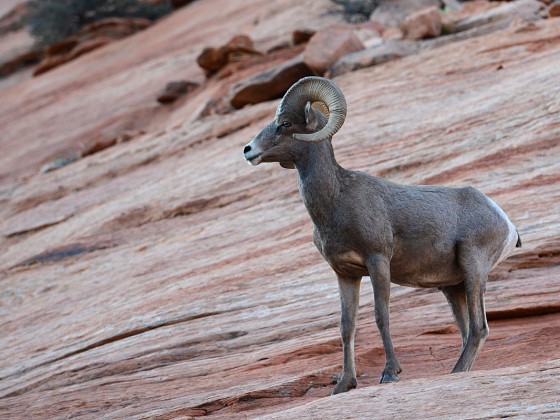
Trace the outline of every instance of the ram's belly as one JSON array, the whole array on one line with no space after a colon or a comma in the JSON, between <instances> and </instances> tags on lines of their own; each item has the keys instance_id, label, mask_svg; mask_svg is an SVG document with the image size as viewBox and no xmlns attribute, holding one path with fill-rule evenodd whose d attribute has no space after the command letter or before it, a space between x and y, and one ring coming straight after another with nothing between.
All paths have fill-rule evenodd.
<instances>
[{"instance_id":1,"label":"ram's belly","mask_svg":"<svg viewBox=\"0 0 560 420\"><path fill-rule=\"evenodd\" d=\"M392 255L387 256L390 260L390 270L391 282L404 286L425 288L445 286L457 284L463 281L463 274L456 260L456 250L454 242L447 242L439 240L435 235L425 235L421 238L415 238L415 240L403 240L402 236L395 238ZM315 242L325 259L338 275L346 277L360 277L369 275L367 267L368 255L361 252L356 244L348 244L339 240L324 240L315 232Z\"/></svg>"},{"instance_id":2,"label":"ram's belly","mask_svg":"<svg viewBox=\"0 0 560 420\"><path fill-rule=\"evenodd\" d=\"M439 259L427 259L411 261L391 260L391 282L404 286L412 287L425 288L447 286L457 284L464 280L460 269L452 259L446 259L444 255ZM349 277L360 277L369 275L365 261L361 254L355 251L348 251L331 256L327 260L335 272L339 275Z\"/></svg>"},{"instance_id":3,"label":"ram's belly","mask_svg":"<svg viewBox=\"0 0 560 420\"><path fill-rule=\"evenodd\" d=\"M443 267L436 271L398 272L392 273L391 278L391 282L404 286L422 288L431 288L454 285L460 283L463 279L462 273L459 271Z\"/></svg>"},{"instance_id":4,"label":"ram's belly","mask_svg":"<svg viewBox=\"0 0 560 420\"><path fill-rule=\"evenodd\" d=\"M425 288L447 286L457 284L463 281L463 274L456 262L454 256L442 255L437 256L428 256L424 258L394 259L391 262L391 282L404 286Z\"/></svg>"}]
</instances>

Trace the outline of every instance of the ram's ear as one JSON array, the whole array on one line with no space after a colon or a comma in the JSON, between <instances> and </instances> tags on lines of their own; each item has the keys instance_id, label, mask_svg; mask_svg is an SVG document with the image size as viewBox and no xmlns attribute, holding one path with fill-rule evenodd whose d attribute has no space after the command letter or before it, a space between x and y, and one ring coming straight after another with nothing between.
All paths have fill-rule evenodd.
<instances>
[{"instance_id":1,"label":"ram's ear","mask_svg":"<svg viewBox=\"0 0 560 420\"><path fill-rule=\"evenodd\" d=\"M295 166L293 162L279 162L280 166L286 169L295 169Z\"/></svg>"},{"instance_id":2,"label":"ram's ear","mask_svg":"<svg viewBox=\"0 0 560 420\"><path fill-rule=\"evenodd\" d=\"M308 101L305 107L305 118L307 127L312 131L316 131L318 127L318 123L316 115L311 106L311 102Z\"/></svg>"}]
</instances>

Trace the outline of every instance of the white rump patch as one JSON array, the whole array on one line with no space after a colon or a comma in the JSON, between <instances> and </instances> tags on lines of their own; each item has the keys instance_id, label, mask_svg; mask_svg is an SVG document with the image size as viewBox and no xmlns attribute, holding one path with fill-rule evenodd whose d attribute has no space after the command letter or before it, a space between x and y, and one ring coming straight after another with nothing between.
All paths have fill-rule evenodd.
<instances>
[{"instance_id":1,"label":"white rump patch","mask_svg":"<svg viewBox=\"0 0 560 420\"><path fill-rule=\"evenodd\" d=\"M500 216L506 221L508 228L508 235L503 244L503 249L496 263L492 266L492 270L500 263L507 258L512 254L516 247L518 236L517 230L506 214L494 201L489 198L485 196L488 201L496 210Z\"/></svg>"}]
</instances>

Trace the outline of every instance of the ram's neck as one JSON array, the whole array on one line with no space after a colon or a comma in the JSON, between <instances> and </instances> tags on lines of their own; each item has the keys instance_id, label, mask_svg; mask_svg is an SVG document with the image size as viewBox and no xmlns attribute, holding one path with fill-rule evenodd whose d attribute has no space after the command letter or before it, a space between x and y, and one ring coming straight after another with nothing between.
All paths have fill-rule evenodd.
<instances>
[{"instance_id":1,"label":"ram's neck","mask_svg":"<svg viewBox=\"0 0 560 420\"><path fill-rule=\"evenodd\" d=\"M340 173L343 169L339 166L335 159L331 143L327 140L322 142L308 143L305 152L295 164L298 171L298 183L301 196L304 203L313 221L316 226L328 225L333 211L333 206L340 192L340 182L339 177Z\"/></svg>"}]
</instances>

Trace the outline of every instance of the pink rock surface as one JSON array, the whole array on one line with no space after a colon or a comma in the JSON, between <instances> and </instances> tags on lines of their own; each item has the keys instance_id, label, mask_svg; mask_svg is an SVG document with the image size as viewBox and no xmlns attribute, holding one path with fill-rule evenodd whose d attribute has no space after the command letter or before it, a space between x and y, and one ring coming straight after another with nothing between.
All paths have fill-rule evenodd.
<instances>
[{"instance_id":1,"label":"pink rock surface","mask_svg":"<svg viewBox=\"0 0 560 420\"><path fill-rule=\"evenodd\" d=\"M557 398L557 388L552 389L542 384L557 382L560 371L560 364L557 360L548 363L494 370L494 375L490 377L480 372L469 375L457 374L453 382L442 378L424 378L382 387L372 387L324 400L317 401L280 413L263 416L263 419L319 418L324 419L355 419L391 416L409 418L411 414L409 407L403 407L408 401L403 400L403 395L415 394L413 418L430 418L439 417L450 419L507 417L554 418L560 414L560 404ZM480 398L485 395L494 398Z\"/></svg>"},{"instance_id":2,"label":"pink rock surface","mask_svg":"<svg viewBox=\"0 0 560 420\"><path fill-rule=\"evenodd\" d=\"M336 25L319 31L312 36L304 51L303 58L304 63L312 70L321 75L325 73L329 67L333 64L340 58L348 54L361 50L365 47L350 26Z\"/></svg>"},{"instance_id":3,"label":"pink rock surface","mask_svg":"<svg viewBox=\"0 0 560 420\"><path fill-rule=\"evenodd\" d=\"M553 3L555 4L551 4L548 8L548 16L551 18L560 17L560 4L558 3Z\"/></svg>"},{"instance_id":4,"label":"pink rock surface","mask_svg":"<svg viewBox=\"0 0 560 420\"><path fill-rule=\"evenodd\" d=\"M364 278L356 343L359 389L331 398L332 378L341 371L338 292L335 278L311 242L311 224L298 195L295 173L274 165L248 166L242 159L242 147L273 117L278 102L274 100L221 115L200 116L206 104L240 75L207 81L195 58L206 45L221 45L243 28L258 48L289 38L296 27L318 29L335 19L323 11L331 4L314 0L223 2L204 0L192 3L144 31L101 48L38 77L3 89L0 113L0 418L186 418L209 415L219 418L332 418L341 412L344 417L439 417L452 418L516 415L558 417L560 341L560 159L560 84L560 29L555 19L537 21L530 30L509 29L436 48L335 78L350 104L346 123L333 140L339 164L400 182L475 186L492 197L509 214L521 233L524 247L492 273L486 295L490 335L470 374L448 375L460 352L460 338L443 295L437 291L392 287L391 319L393 339L403 370L400 384L377 384L385 359L373 316L371 287ZM51 172L38 174L42 165L62 153L131 132L138 134ZM159 106L154 97L169 80L197 80L201 89L172 105Z\"/></svg>"},{"instance_id":5,"label":"pink rock surface","mask_svg":"<svg viewBox=\"0 0 560 420\"><path fill-rule=\"evenodd\" d=\"M209 74L211 74L224 68L229 62L241 59L245 56L257 55L261 54L259 51L255 50L253 42L247 35L237 35L223 45L218 47L206 47L197 58L197 64Z\"/></svg>"},{"instance_id":6,"label":"pink rock surface","mask_svg":"<svg viewBox=\"0 0 560 420\"><path fill-rule=\"evenodd\" d=\"M391 26L396 27L403 23L408 17L416 12L432 7L440 7L440 1L436 0L379 0L378 5L371 14L370 20L378 22L387 27Z\"/></svg>"},{"instance_id":7,"label":"pink rock surface","mask_svg":"<svg viewBox=\"0 0 560 420\"><path fill-rule=\"evenodd\" d=\"M466 11L471 14L453 24L455 31L463 31L501 21L506 21L510 22L515 19L522 19L528 21L532 21L539 20L541 12L545 9L545 5L537 0L515 0L511 2L504 2L497 7L492 4L485 6L483 2L480 8L473 7L473 11ZM459 11L459 16L462 14Z\"/></svg>"},{"instance_id":8,"label":"pink rock surface","mask_svg":"<svg viewBox=\"0 0 560 420\"><path fill-rule=\"evenodd\" d=\"M19 7L22 7L26 1L27 0L3 0L0 4L0 19L3 18L10 13L10 12Z\"/></svg>"},{"instance_id":9,"label":"pink rock surface","mask_svg":"<svg viewBox=\"0 0 560 420\"><path fill-rule=\"evenodd\" d=\"M433 38L439 36L442 28L440 12L439 8L435 7L432 7L416 12L407 17L406 21L401 25L406 38L413 39Z\"/></svg>"}]
</instances>

